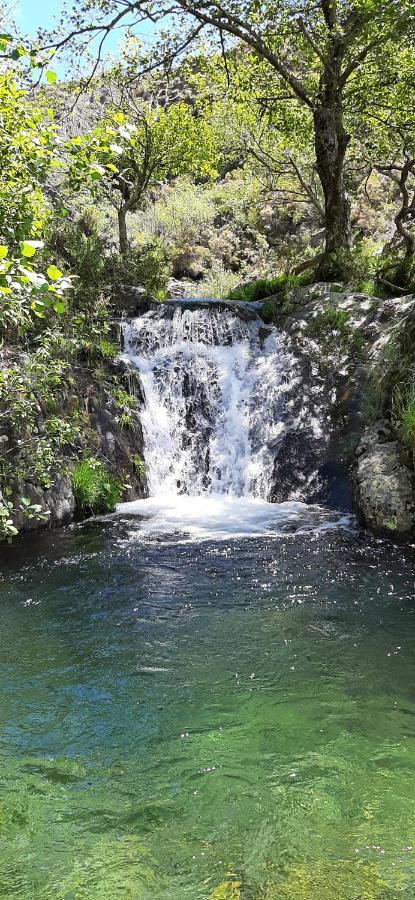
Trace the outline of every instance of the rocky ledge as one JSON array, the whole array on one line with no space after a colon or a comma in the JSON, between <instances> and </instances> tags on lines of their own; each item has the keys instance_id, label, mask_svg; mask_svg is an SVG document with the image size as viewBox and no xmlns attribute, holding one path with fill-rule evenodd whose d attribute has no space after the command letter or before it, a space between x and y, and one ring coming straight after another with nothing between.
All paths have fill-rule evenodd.
<instances>
[{"instance_id":1,"label":"rocky ledge","mask_svg":"<svg viewBox=\"0 0 415 900\"><path fill-rule=\"evenodd\" d=\"M356 452L356 466L354 482L355 506L364 524L375 534L393 536L408 536L414 531L415 515L414 473L405 463L401 447L395 437L390 424L387 420L380 420L365 430Z\"/></svg>"}]
</instances>

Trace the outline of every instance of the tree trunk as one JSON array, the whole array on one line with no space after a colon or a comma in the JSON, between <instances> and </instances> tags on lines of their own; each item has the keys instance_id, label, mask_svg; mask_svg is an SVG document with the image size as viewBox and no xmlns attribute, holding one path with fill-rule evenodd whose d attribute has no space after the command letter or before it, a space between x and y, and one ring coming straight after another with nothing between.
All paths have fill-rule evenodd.
<instances>
[{"instance_id":1,"label":"tree trunk","mask_svg":"<svg viewBox=\"0 0 415 900\"><path fill-rule=\"evenodd\" d=\"M128 252L129 245L128 244L128 238L126 220L126 209L123 203L118 210L119 245L120 252L122 256L126 256Z\"/></svg>"},{"instance_id":2,"label":"tree trunk","mask_svg":"<svg viewBox=\"0 0 415 900\"><path fill-rule=\"evenodd\" d=\"M346 153L350 138L344 127L341 76L341 64L345 50L335 37L332 42L321 79L318 103L313 112L314 126L314 136L317 171L323 188L325 220L325 252L321 270L333 268L333 255L342 250L349 250L351 246L351 206L344 186L344 165Z\"/></svg>"},{"instance_id":3,"label":"tree trunk","mask_svg":"<svg viewBox=\"0 0 415 900\"><path fill-rule=\"evenodd\" d=\"M404 258L402 260L396 271L396 274L394 278L398 286L407 286L410 282L415 260L415 239L413 235L410 235L405 242L406 246Z\"/></svg>"}]
</instances>

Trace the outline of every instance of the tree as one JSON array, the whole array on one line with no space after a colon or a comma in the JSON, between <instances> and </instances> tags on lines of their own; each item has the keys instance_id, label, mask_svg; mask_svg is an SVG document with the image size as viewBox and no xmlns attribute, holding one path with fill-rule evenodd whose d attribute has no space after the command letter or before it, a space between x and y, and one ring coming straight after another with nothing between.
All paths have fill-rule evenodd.
<instances>
[{"instance_id":1,"label":"tree","mask_svg":"<svg viewBox=\"0 0 415 900\"><path fill-rule=\"evenodd\" d=\"M174 11L179 17L179 28L168 44L164 43L159 48L158 59L148 62L148 68L163 60L171 64L205 29L218 36L224 55L227 50L226 41L240 41L251 50L269 72L276 76L281 89L290 100L304 107L312 119L316 165L323 192L326 242L326 270L330 269L329 260L338 250L347 250L351 243L351 227L350 204L344 181L345 159L352 136L347 126L347 115L356 76L361 78L384 43L392 40L399 41L413 29L415 15L412 0L402 0L397 8L395 0L275 0L259 4L254 0L177 0L175 7L158 0L149 7L146 0L110 0L104 4L89 4L85 17L78 12L73 21L72 31L54 44L57 51L70 40L97 38L99 42L99 57L109 32L114 28L148 19L155 22Z\"/></svg>"},{"instance_id":2,"label":"tree","mask_svg":"<svg viewBox=\"0 0 415 900\"><path fill-rule=\"evenodd\" d=\"M387 273L394 269L394 274L387 277L397 286L405 288L412 280L415 264L415 64L411 46L403 45L398 49L391 40L383 46L363 83L356 79L353 102L357 133L355 153L365 163L368 183L373 171L389 181L393 188L392 198L396 212L394 218L398 251L402 248L401 258L388 263L381 276L384 281Z\"/></svg>"},{"instance_id":3,"label":"tree","mask_svg":"<svg viewBox=\"0 0 415 900\"><path fill-rule=\"evenodd\" d=\"M152 190L161 183L183 174L204 177L217 175L217 154L213 139L213 134L206 120L196 114L188 103L178 101L168 105L161 105L155 97L146 100L130 91L127 100L124 92L122 104L124 111L115 113L104 119L92 132L73 139L69 145L72 162L70 170L70 181L76 188L88 183L93 192L105 196L117 211L120 253L126 255L129 248L127 225L127 215L141 208Z\"/></svg>"},{"instance_id":4,"label":"tree","mask_svg":"<svg viewBox=\"0 0 415 900\"><path fill-rule=\"evenodd\" d=\"M43 238L50 211L44 191L45 181L52 168L59 163L58 145L52 111L41 100L28 102L28 91L19 84L15 74L7 66L0 76L0 327L4 332L7 328L24 329L29 327L33 316L43 319L48 311L63 312L65 308L63 300L64 292L70 285L70 278L65 278L55 265L48 265L45 275L36 267L35 258L44 245ZM0 41L0 47L8 42L8 38L5 34Z\"/></svg>"}]
</instances>

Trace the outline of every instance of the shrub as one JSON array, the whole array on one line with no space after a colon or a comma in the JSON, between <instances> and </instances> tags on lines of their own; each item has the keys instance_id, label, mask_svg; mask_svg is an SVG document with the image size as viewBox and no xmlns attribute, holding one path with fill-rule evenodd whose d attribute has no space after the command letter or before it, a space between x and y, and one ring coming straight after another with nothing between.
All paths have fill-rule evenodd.
<instances>
[{"instance_id":1,"label":"shrub","mask_svg":"<svg viewBox=\"0 0 415 900\"><path fill-rule=\"evenodd\" d=\"M114 290L118 289L120 284L143 286L149 296L164 300L168 280L172 269L170 258L165 246L157 239L152 239L147 242L130 250L128 255L112 254L106 261L106 275Z\"/></svg>"},{"instance_id":2,"label":"shrub","mask_svg":"<svg viewBox=\"0 0 415 900\"><path fill-rule=\"evenodd\" d=\"M94 220L85 211L85 215L75 222L64 222L52 231L48 237L46 249L55 254L58 262L77 276L73 283L70 299L72 308L86 310L94 306L101 292L105 286L105 260L102 243Z\"/></svg>"},{"instance_id":3,"label":"shrub","mask_svg":"<svg viewBox=\"0 0 415 900\"><path fill-rule=\"evenodd\" d=\"M187 296L202 297L218 299L227 299L239 280L240 276L224 268L223 264L217 263L212 268L210 272L200 281L196 284L187 286Z\"/></svg>"},{"instance_id":4,"label":"shrub","mask_svg":"<svg viewBox=\"0 0 415 900\"><path fill-rule=\"evenodd\" d=\"M379 246L369 239L363 239L350 250L341 250L324 260L324 264L328 277L338 279L347 284L355 290L374 295L376 294L376 274L379 267Z\"/></svg>"},{"instance_id":5,"label":"shrub","mask_svg":"<svg viewBox=\"0 0 415 900\"><path fill-rule=\"evenodd\" d=\"M415 386L411 385L405 388L399 385L393 391L392 404L392 409L398 431L402 441L410 448L415 448Z\"/></svg>"},{"instance_id":6,"label":"shrub","mask_svg":"<svg viewBox=\"0 0 415 900\"><path fill-rule=\"evenodd\" d=\"M71 473L72 487L74 491L76 514L79 519L88 516L112 512L121 498L123 487L120 480L111 475L102 461L93 457L88 457L76 463Z\"/></svg>"},{"instance_id":7,"label":"shrub","mask_svg":"<svg viewBox=\"0 0 415 900\"><path fill-rule=\"evenodd\" d=\"M289 290L306 283L305 276L285 275L281 275L273 278L263 278L240 285L230 291L228 296L230 300L250 302L263 300L272 296L277 295L287 296Z\"/></svg>"},{"instance_id":8,"label":"shrub","mask_svg":"<svg viewBox=\"0 0 415 900\"><path fill-rule=\"evenodd\" d=\"M171 248L183 246L188 243L196 243L212 230L216 213L216 207L210 196L207 189L185 181L177 181L168 188L164 190L163 195L138 216L139 232L135 235L138 242L148 239L148 235L153 239L161 241L165 245Z\"/></svg>"}]
</instances>

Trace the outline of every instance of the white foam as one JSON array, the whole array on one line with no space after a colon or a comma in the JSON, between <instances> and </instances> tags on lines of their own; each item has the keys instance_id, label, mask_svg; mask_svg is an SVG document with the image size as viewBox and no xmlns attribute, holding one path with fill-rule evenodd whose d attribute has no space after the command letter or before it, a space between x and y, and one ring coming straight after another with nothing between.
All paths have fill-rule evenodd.
<instances>
[{"instance_id":1,"label":"white foam","mask_svg":"<svg viewBox=\"0 0 415 900\"><path fill-rule=\"evenodd\" d=\"M160 307L124 326L125 358L139 370L145 401L141 413L144 437L144 451L150 495L184 493L191 495L219 494L268 498L277 443L285 432L284 408L288 387L295 378L293 361L284 338L275 329L264 335L261 320L244 321L229 310L175 308L173 312Z\"/></svg>"},{"instance_id":2,"label":"white foam","mask_svg":"<svg viewBox=\"0 0 415 900\"><path fill-rule=\"evenodd\" d=\"M339 527L346 527L350 525L350 517L331 512L317 505L310 505L293 501L276 504L252 497L235 497L223 495L196 496L165 494L146 499L120 504L117 508L118 515L136 517L139 523L139 530L134 532L138 537L162 535L177 535L189 540L219 540L240 537L275 535L293 532L319 531Z\"/></svg>"}]
</instances>

